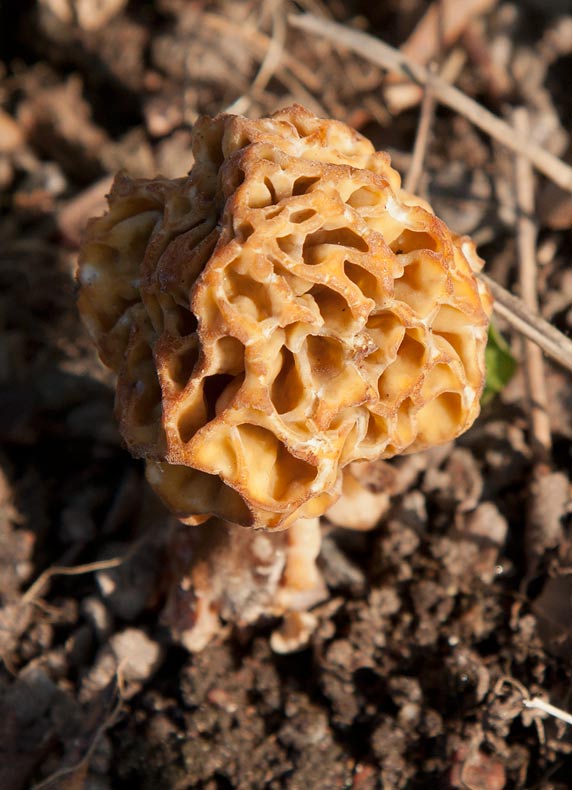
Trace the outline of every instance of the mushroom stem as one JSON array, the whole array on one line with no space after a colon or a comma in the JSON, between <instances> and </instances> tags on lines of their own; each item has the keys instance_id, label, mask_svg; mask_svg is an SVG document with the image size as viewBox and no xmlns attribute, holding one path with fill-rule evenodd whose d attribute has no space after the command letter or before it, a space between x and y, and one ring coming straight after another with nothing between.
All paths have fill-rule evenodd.
<instances>
[{"instance_id":1,"label":"mushroom stem","mask_svg":"<svg viewBox=\"0 0 572 790\"><path fill-rule=\"evenodd\" d=\"M163 621L171 630L176 639L192 652L200 651L216 634L224 631L224 622L243 627L263 617L283 616L292 611L303 612L326 598L327 590L316 564L321 542L320 518L298 519L288 531L274 533L255 531L214 519L202 525L191 527L179 524L174 527L168 556L173 557L167 581L167 602L163 614Z\"/></svg>"},{"instance_id":2,"label":"mushroom stem","mask_svg":"<svg viewBox=\"0 0 572 790\"><path fill-rule=\"evenodd\" d=\"M385 480L382 480L382 486L372 484L370 470L381 466L382 462L353 463L343 471L342 493L340 497L325 513L326 518L334 525L360 531L366 531L374 529L389 507L391 483L391 475L389 471L385 471Z\"/></svg>"},{"instance_id":3,"label":"mushroom stem","mask_svg":"<svg viewBox=\"0 0 572 790\"><path fill-rule=\"evenodd\" d=\"M321 548L321 526L319 517L301 518L295 521L286 533L286 559L278 599L284 608L297 610L307 609L325 597L326 590L316 563Z\"/></svg>"}]
</instances>

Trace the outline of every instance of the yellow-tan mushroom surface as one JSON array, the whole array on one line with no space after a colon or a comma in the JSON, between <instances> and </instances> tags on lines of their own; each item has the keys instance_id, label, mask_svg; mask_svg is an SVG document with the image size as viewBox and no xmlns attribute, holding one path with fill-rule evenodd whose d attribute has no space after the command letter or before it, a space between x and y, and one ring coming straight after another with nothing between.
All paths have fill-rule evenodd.
<instances>
[{"instance_id":1,"label":"yellow-tan mushroom surface","mask_svg":"<svg viewBox=\"0 0 572 790\"><path fill-rule=\"evenodd\" d=\"M491 298L474 274L483 265L470 239L453 234L424 201L404 192L386 153L376 152L368 140L340 122L319 119L297 105L257 121L226 114L199 120L194 129L194 164L189 175L178 180L117 178L109 198L109 213L90 223L80 257L80 310L104 362L117 373L116 410L123 439L132 454L145 459L150 484L179 518L193 524L211 515L248 526L282 528L298 517L321 514L340 494L343 467L354 461L384 458L446 442L466 430L478 414Z\"/></svg>"}]
</instances>

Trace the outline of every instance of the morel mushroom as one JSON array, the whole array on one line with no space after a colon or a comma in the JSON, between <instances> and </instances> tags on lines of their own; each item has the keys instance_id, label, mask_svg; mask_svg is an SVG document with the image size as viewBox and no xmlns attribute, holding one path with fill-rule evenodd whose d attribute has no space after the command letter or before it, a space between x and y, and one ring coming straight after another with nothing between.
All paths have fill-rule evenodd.
<instances>
[{"instance_id":1,"label":"morel mushroom","mask_svg":"<svg viewBox=\"0 0 572 790\"><path fill-rule=\"evenodd\" d=\"M376 152L370 142L341 122L319 119L297 105L258 121L225 114L197 121L193 134L194 165L188 177L175 180L117 177L109 199L109 213L90 223L80 258L80 309L104 362L118 374L116 407L122 436L132 454L146 459L149 483L181 521L195 524L213 515L248 527L285 528L297 518L320 515L340 496L343 469L351 462L384 458L446 442L466 430L478 414L491 298L474 274L483 265L470 239L454 235L422 200L404 192L386 153Z\"/></svg>"}]
</instances>

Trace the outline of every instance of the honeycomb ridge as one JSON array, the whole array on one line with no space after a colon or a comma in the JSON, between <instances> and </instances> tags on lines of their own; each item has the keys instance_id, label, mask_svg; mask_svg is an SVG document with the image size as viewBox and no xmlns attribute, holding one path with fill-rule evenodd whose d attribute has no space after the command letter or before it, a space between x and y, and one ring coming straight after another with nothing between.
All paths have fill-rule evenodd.
<instances>
[{"instance_id":1,"label":"honeycomb ridge","mask_svg":"<svg viewBox=\"0 0 572 790\"><path fill-rule=\"evenodd\" d=\"M117 178L109 198L109 213L90 223L80 257L80 310L104 360L118 375L116 410L123 438L132 454L146 459L148 480L180 519L194 524L213 514L244 525L282 529L298 517L321 514L339 495L342 471L346 464L423 449L452 439L469 427L478 414L491 298L474 273L483 266L470 239L453 234L424 201L401 190L400 179L385 153L375 151L370 142L341 122L321 120L297 105L257 121L227 114L199 120L193 132L194 165L188 177L172 181Z\"/></svg>"}]
</instances>

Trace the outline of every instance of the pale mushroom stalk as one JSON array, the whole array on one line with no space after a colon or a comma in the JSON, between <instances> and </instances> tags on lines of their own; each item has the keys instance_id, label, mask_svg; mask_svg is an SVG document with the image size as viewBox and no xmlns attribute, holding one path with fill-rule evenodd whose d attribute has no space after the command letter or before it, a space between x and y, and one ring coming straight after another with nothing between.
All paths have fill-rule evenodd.
<instances>
[{"instance_id":1,"label":"pale mushroom stalk","mask_svg":"<svg viewBox=\"0 0 572 790\"><path fill-rule=\"evenodd\" d=\"M103 359L117 374L116 410L121 434L131 454L145 459L149 483L179 520L209 536L191 558L189 589L206 589L204 567L217 595L202 593L204 629L200 647L212 629L208 624L229 602L231 583L213 581L222 543L246 566L252 559L259 533L221 532L220 521L267 531L272 544L271 568L283 567L266 611L294 609L294 588L313 600L322 586L315 562L319 547L319 517L330 509L332 521L362 528L369 526L365 514L352 520L334 505L340 496L369 498L366 508L381 515L388 499L361 486L359 464L447 442L467 429L477 416L484 379L484 352L492 300L486 287L474 275L483 266L470 239L454 235L423 200L404 192L388 156L343 123L319 119L297 105L257 121L226 114L198 120L193 131L194 164L189 175L176 180L117 177L110 196L108 214L90 223L79 259L80 310ZM270 534L289 528L288 538Z\"/></svg>"},{"instance_id":2,"label":"pale mushroom stalk","mask_svg":"<svg viewBox=\"0 0 572 790\"><path fill-rule=\"evenodd\" d=\"M170 542L173 559L170 569L171 580L163 620L181 644L193 652L202 649L221 628L221 622L243 627L255 622L262 617L279 617L289 612L304 613L327 597L327 591L316 563L321 543L319 518L297 520L288 531L270 532L248 530L214 519L203 527L190 529L185 525L175 526ZM288 639L292 647L294 637L293 620L290 624ZM298 640L295 647L303 646Z\"/></svg>"}]
</instances>

